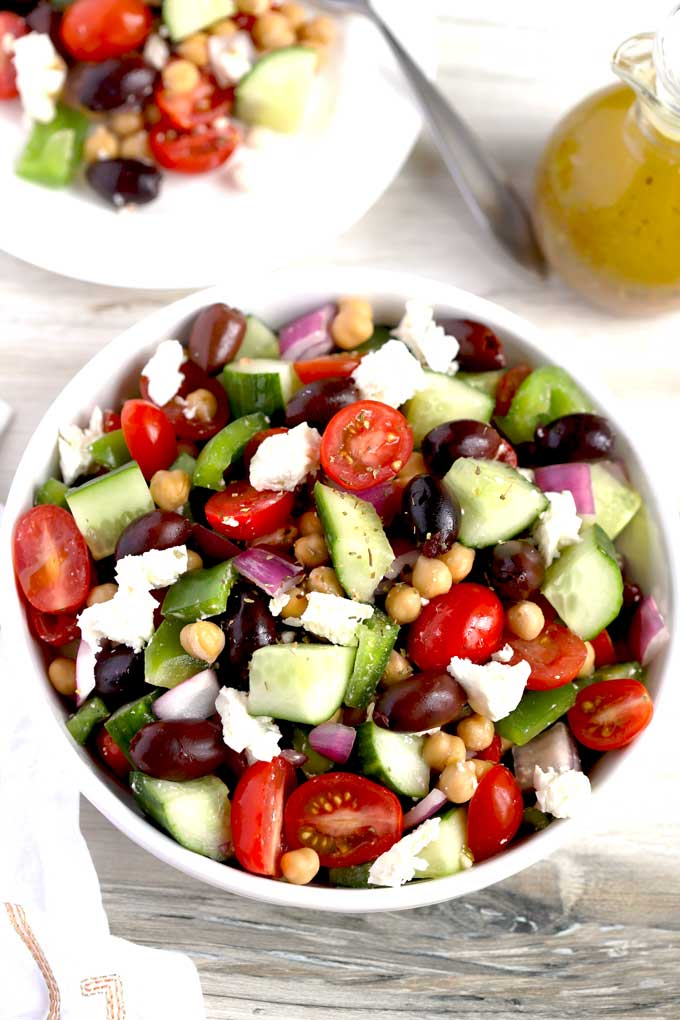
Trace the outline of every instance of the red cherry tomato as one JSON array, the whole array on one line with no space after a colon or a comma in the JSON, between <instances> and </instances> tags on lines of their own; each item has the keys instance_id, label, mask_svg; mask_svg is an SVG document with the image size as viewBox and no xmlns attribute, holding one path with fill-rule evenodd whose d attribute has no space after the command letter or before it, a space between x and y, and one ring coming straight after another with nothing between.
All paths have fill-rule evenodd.
<instances>
[{"instance_id":1,"label":"red cherry tomato","mask_svg":"<svg viewBox=\"0 0 680 1020\"><path fill-rule=\"evenodd\" d=\"M617 658L613 642L606 628L590 641L595 653L595 668L599 668L616 664Z\"/></svg>"},{"instance_id":2,"label":"red cherry tomato","mask_svg":"<svg viewBox=\"0 0 680 1020\"><path fill-rule=\"evenodd\" d=\"M40 612L29 605L28 612L29 626L34 635L40 640L51 646L61 647L79 638L80 634L76 616L69 614L57 614Z\"/></svg>"},{"instance_id":3,"label":"red cherry tomato","mask_svg":"<svg viewBox=\"0 0 680 1020\"><path fill-rule=\"evenodd\" d=\"M126 778L132 768L122 750L121 750L103 725L98 731L96 737L96 744L99 755L107 766L117 775L121 778Z\"/></svg>"},{"instance_id":4,"label":"red cherry tomato","mask_svg":"<svg viewBox=\"0 0 680 1020\"><path fill-rule=\"evenodd\" d=\"M408 459L413 449L413 434L404 416L398 411L380 402L367 400L351 404L336 413L325 429L321 446L321 462L326 473L330 478L349 490L360 491L374 486L396 476Z\"/></svg>"},{"instance_id":5,"label":"red cherry tomato","mask_svg":"<svg viewBox=\"0 0 680 1020\"><path fill-rule=\"evenodd\" d=\"M149 34L152 26L152 15L148 6L140 0L76 0L65 9L61 25L61 38L66 49L76 60L99 62L122 55L141 46Z\"/></svg>"},{"instance_id":6,"label":"red cherry tomato","mask_svg":"<svg viewBox=\"0 0 680 1020\"><path fill-rule=\"evenodd\" d=\"M121 415L121 425L125 441L132 457L138 464L145 478L150 479L156 471L168 468L177 456L177 446L174 430L170 422L163 412L153 404L143 400L134 399L124 402Z\"/></svg>"},{"instance_id":7,"label":"red cherry tomato","mask_svg":"<svg viewBox=\"0 0 680 1020\"><path fill-rule=\"evenodd\" d=\"M90 588L90 558L85 540L78 529L71 514L64 509L51 505L39 505L30 510L21 517L16 527L13 542L14 569L22 592L31 606L44 613L67 613L76 610L84 603Z\"/></svg>"},{"instance_id":8,"label":"red cherry tomato","mask_svg":"<svg viewBox=\"0 0 680 1020\"><path fill-rule=\"evenodd\" d=\"M266 438L275 435L288 433L288 429L283 427L277 427L260 431L248 441L244 450L243 457L244 466L247 474L249 474L250 464L259 447Z\"/></svg>"},{"instance_id":9,"label":"red cherry tomato","mask_svg":"<svg viewBox=\"0 0 680 1020\"><path fill-rule=\"evenodd\" d=\"M527 685L528 690L546 690L562 686L574 680L586 661L587 649L584 642L567 628L555 621L545 626L540 635L532 640L523 640L511 634L506 635L506 641L513 649L515 654L509 664L513 665L525 659L531 666L531 672Z\"/></svg>"},{"instance_id":10,"label":"red cherry tomato","mask_svg":"<svg viewBox=\"0 0 680 1020\"><path fill-rule=\"evenodd\" d=\"M121 419L120 414L111 410L105 410L103 414L103 429L105 433L109 433L121 429Z\"/></svg>"},{"instance_id":11,"label":"red cherry tomato","mask_svg":"<svg viewBox=\"0 0 680 1020\"><path fill-rule=\"evenodd\" d=\"M295 849L306 846L316 849L323 867L340 867L357 865L372 860L390 848L401 837L403 825L402 810L398 799L392 792L365 778L350 773L334 772L312 778L297 788L288 800L285 811L285 830L288 847Z\"/></svg>"},{"instance_id":12,"label":"red cherry tomato","mask_svg":"<svg viewBox=\"0 0 680 1020\"><path fill-rule=\"evenodd\" d=\"M225 163L239 143L241 134L230 122L222 128L204 126L194 132L179 132L170 125L162 122L152 129L149 135L150 148L156 162L164 168L187 174L196 174L213 170Z\"/></svg>"},{"instance_id":13,"label":"red cherry tomato","mask_svg":"<svg viewBox=\"0 0 680 1020\"><path fill-rule=\"evenodd\" d=\"M360 363L361 357L357 355L342 353L294 363L295 372L303 384L333 378L345 378L351 376Z\"/></svg>"},{"instance_id":14,"label":"red cherry tomato","mask_svg":"<svg viewBox=\"0 0 680 1020\"><path fill-rule=\"evenodd\" d=\"M649 725L653 715L653 704L648 692L640 681L629 679L613 679L594 683L578 693L574 707L568 713L569 724L576 739L586 747L599 751L618 749L627 745Z\"/></svg>"},{"instance_id":15,"label":"red cherry tomato","mask_svg":"<svg viewBox=\"0 0 680 1020\"><path fill-rule=\"evenodd\" d=\"M501 765L496 765L482 778L468 806L468 845L476 864L493 856L505 847L513 838L517 832L521 823L523 814L523 798L516 779L508 769Z\"/></svg>"},{"instance_id":16,"label":"red cherry tomato","mask_svg":"<svg viewBox=\"0 0 680 1020\"><path fill-rule=\"evenodd\" d=\"M9 45L4 45L4 41L18 38L27 34L29 30L24 20L16 14L8 11L0 11L0 100L15 98L18 94L16 86L16 72Z\"/></svg>"},{"instance_id":17,"label":"red cherry tomato","mask_svg":"<svg viewBox=\"0 0 680 1020\"><path fill-rule=\"evenodd\" d=\"M470 659L474 663L484 663L502 644L504 615L502 605L495 593L481 584L462 583L456 585L447 593L431 600L411 627L408 642L408 656L422 670L445 670L453 656Z\"/></svg>"},{"instance_id":18,"label":"red cherry tomato","mask_svg":"<svg viewBox=\"0 0 680 1020\"><path fill-rule=\"evenodd\" d=\"M261 875L276 876L280 873L279 861L283 851L282 839L284 804L295 785L295 768L280 755L269 762L254 762L242 775L236 787L232 802L231 821L235 853L241 865L250 872Z\"/></svg>"},{"instance_id":19,"label":"red cherry tomato","mask_svg":"<svg viewBox=\"0 0 680 1020\"><path fill-rule=\"evenodd\" d=\"M155 102L168 123L181 131L189 131L201 125L211 124L219 117L227 117L231 111L234 100L234 89L222 89L205 74L201 74L199 82L193 89L182 92L171 91L159 85L155 93Z\"/></svg>"},{"instance_id":20,"label":"red cherry tomato","mask_svg":"<svg viewBox=\"0 0 680 1020\"><path fill-rule=\"evenodd\" d=\"M521 384L528 376L532 370L530 366L521 364L506 371L501 378L497 390L496 395L495 416L502 416L507 414L515 394Z\"/></svg>"},{"instance_id":21,"label":"red cherry tomato","mask_svg":"<svg viewBox=\"0 0 680 1020\"><path fill-rule=\"evenodd\" d=\"M497 734L495 734L491 744L485 749L476 753L474 757L481 760L499 763L502 756L502 742L501 737Z\"/></svg>"},{"instance_id":22,"label":"red cherry tomato","mask_svg":"<svg viewBox=\"0 0 680 1020\"><path fill-rule=\"evenodd\" d=\"M174 428L177 437L194 441L203 441L211 438L227 424L230 414L228 400L224 389L217 379L210 377L193 361L188 360L179 368L184 380L176 396L162 407L163 412ZM206 389L214 395L217 403L217 409L213 418L205 422L187 416L186 398L188 394L198 389ZM149 394L147 377L143 375L140 378L140 392L144 400L152 402Z\"/></svg>"},{"instance_id":23,"label":"red cherry tomato","mask_svg":"<svg viewBox=\"0 0 680 1020\"><path fill-rule=\"evenodd\" d=\"M242 480L228 484L225 491L210 497L205 506L206 518L211 527L221 534L234 539L252 540L270 534L287 522L292 513L294 502L294 493L254 489L247 481Z\"/></svg>"}]
</instances>

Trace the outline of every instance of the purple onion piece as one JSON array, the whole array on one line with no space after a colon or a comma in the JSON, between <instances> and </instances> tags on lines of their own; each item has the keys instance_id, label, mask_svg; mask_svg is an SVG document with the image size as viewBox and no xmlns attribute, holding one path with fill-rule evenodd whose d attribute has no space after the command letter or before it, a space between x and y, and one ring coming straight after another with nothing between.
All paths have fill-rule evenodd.
<instances>
[{"instance_id":1,"label":"purple onion piece","mask_svg":"<svg viewBox=\"0 0 680 1020\"><path fill-rule=\"evenodd\" d=\"M252 548L240 553L233 561L239 573L251 581L272 597L282 594L294 585L303 572L303 567L292 563L268 549L261 548Z\"/></svg>"},{"instance_id":2,"label":"purple onion piece","mask_svg":"<svg viewBox=\"0 0 680 1020\"><path fill-rule=\"evenodd\" d=\"M403 822L404 830L413 828L430 818L447 802L447 797L441 790L434 788L427 795L404 815Z\"/></svg>"},{"instance_id":3,"label":"purple onion piece","mask_svg":"<svg viewBox=\"0 0 680 1020\"><path fill-rule=\"evenodd\" d=\"M350 756L356 737L356 732L354 728L337 723L323 723L310 731L309 740L311 747L320 754L339 764L345 764Z\"/></svg>"},{"instance_id":4,"label":"purple onion piece","mask_svg":"<svg viewBox=\"0 0 680 1020\"><path fill-rule=\"evenodd\" d=\"M653 597L645 596L640 603L631 624L629 635L629 643L633 654L643 666L647 665L656 655L669 639L669 631Z\"/></svg>"},{"instance_id":5,"label":"purple onion piece","mask_svg":"<svg viewBox=\"0 0 680 1020\"><path fill-rule=\"evenodd\" d=\"M330 331L331 324L337 313L337 305L327 304L297 319L282 328L279 334L279 341L281 357L288 361L310 360L330 352L334 346Z\"/></svg>"},{"instance_id":6,"label":"purple onion piece","mask_svg":"<svg viewBox=\"0 0 680 1020\"><path fill-rule=\"evenodd\" d=\"M291 764L296 767L302 767L308 760L307 755L303 752L292 749L285 749L281 751L281 757L282 757Z\"/></svg>"},{"instance_id":7,"label":"purple onion piece","mask_svg":"<svg viewBox=\"0 0 680 1020\"><path fill-rule=\"evenodd\" d=\"M215 712L215 703L220 687L216 672L207 668L169 690L154 702L152 706L153 713L161 720L203 720L208 718Z\"/></svg>"},{"instance_id":8,"label":"purple onion piece","mask_svg":"<svg viewBox=\"0 0 680 1020\"><path fill-rule=\"evenodd\" d=\"M581 770L581 763L577 748L570 731L564 723L558 722L549 729L540 734L523 746L515 746L512 750L515 776L521 790L533 789L534 783L534 768L537 764L544 772L551 768L556 770L569 769Z\"/></svg>"},{"instance_id":9,"label":"purple onion piece","mask_svg":"<svg viewBox=\"0 0 680 1020\"><path fill-rule=\"evenodd\" d=\"M95 687L95 671L96 657L95 653L89 644L81 639L79 646L76 659L76 703L79 708Z\"/></svg>"},{"instance_id":10,"label":"purple onion piece","mask_svg":"<svg viewBox=\"0 0 680 1020\"><path fill-rule=\"evenodd\" d=\"M584 463L567 463L535 468L535 483L544 492L557 492L570 491L574 498L576 509L579 514L595 514L595 506L589 465Z\"/></svg>"}]
</instances>

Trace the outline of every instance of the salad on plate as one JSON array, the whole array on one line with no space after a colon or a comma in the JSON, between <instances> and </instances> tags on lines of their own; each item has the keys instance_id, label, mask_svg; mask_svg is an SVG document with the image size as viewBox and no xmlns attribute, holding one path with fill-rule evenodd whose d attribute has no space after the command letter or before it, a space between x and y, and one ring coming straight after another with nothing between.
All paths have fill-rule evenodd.
<instances>
[{"instance_id":1,"label":"salad on plate","mask_svg":"<svg viewBox=\"0 0 680 1020\"><path fill-rule=\"evenodd\" d=\"M653 718L643 670L668 635L651 593L641 591L615 544L640 511L641 501L618 455L614 430L574 379L554 365L507 364L502 339L482 323L439 315L430 305L408 299L399 322L378 323L369 300L335 298L275 330L258 318L221 303L202 309L185 335L159 343L121 407L93 408L87 422L63 424L56 438L61 474L43 481L14 531L14 569L31 631L42 644L50 683L70 709L68 733L127 788L145 814L185 848L271 879L345 887L379 887L448 876L503 852L517 840L588 807L591 768L601 754L629 745Z\"/></svg>"}]
</instances>

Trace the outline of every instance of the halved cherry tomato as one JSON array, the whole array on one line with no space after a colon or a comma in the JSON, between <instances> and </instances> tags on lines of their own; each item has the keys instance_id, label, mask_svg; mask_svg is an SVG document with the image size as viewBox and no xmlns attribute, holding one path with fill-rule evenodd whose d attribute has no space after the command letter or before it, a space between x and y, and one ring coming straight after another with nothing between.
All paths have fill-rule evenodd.
<instances>
[{"instance_id":1,"label":"halved cherry tomato","mask_svg":"<svg viewBox=\"0 0 680 1020\"><path fill-rule=\"evenodd\" d=\"M317 851L322 867L340 867L358 865L374 859L397 842L401 836L403 825L402 810L398 799L392 792L365 778L350 773L334 772L312 778L297 788L290 797L285 808L285 828L287 843L290 848L311 847Z\"/></svg>"},{"instance_id":2,"label":"halved cherry tomato","mask_svg":"<svg viewBox=\"0 0 680 1020\"><path fill-rule=\"evenodd\" d=\"M15 98L18 94L16 86L16 72L9 44L11 40L27 34L29 30L24 20L18 15L9 11L0 11L0 100Z\"/></svg>"},{"instance_id":3,"label":"halved cherry tomato","mask_svg":"<svg viewBox=\"0 0 680 1020\"><path fill-rule=\"evenodd\" d=\"M521 384L528 376L532 370L530 366L524 364L520 364L506 371L500 380L496 393L495 416L502 416L507 414L515 394Z\"/></svg>"},{"instance_id":4,"label":"halved cherry tomato","mask_svg":"<svg viewBox=\"0 0 680 1020\"><path fill-rule=\"evenodd\" d=\"M639 680L625 679L612 679L598 682L587 687L578 693L574 707L568 713L569 725L576 739L586 747L599 751L604 751L622 748L628 744L649 725L653 715L653 703L644 685Z\"/></svg>"},{"instance_id":5,"label":"halved cherry tomato","mask_svg":"<svg viewBox=\"0 0 680 1020\"><path fill-rule=\"evenodd\" d=\"M221 166L230 157L240 140L240 132L230 123L219 129L214 126L203 125L191 132L179 132L170 125L162 122L151 130L149 137L150 148L155 159L161 166L180 173L195 174L206 172Z\"/></svg>"},{"instance_id":6,"label":"halved cherry tomato","mask_svg":"<svg viewBox=\"0 0 680 1020\"><path fill-rule=\"evenodd\" d=\"M60 614L40 612L29 605L28 612L29 626L34 635L42 641L52 646L61 647L80 637L80 633L76 616L69 614Z\"/></svg>"},{"instance_id":7,"label":"halved cherry tomato","mask_svg":"<svg viewBox=\"0 0 680 1020\"><path fill-rule=\"evenodd\" d=\"M497 734L495 734L491 744L483 750L476 753L474 757L481 760L499 763L502 756L502 742L501 737Z\"/></svg>"},{"instance_id":8,"label":"halved cherry tomato","mask_svg":"<svg viewBox=\"0 0 680 1020\"><path fill-rule=\"evenodd\" d=\"M203 441L211 438L227 424L230 414L226 392L218 380L209 376L194 361L188 360L179 368L184 379L176 396L162 407L163 412L173 426L177 437L194 441ZM187 418L186 395L198 389L206 389L214 395L217 403L216 413L210 421L204 422L196 418ZM140 391L143 398L151 402L149 394L147 377L143 375L140 378Z\"/></svg>"},{"instance_id":9,"label":"halved cherry tomato","mask_svg":"<svg viewBox=\"0 0 680 1020\"><path fill-rule=\"evenodd\" d=\"M361 357L357 355L343 353L341 354L333 354L306 361L294 362L294 370L303 384L333 378L345 378L351 376L360 363Z\"/></svg>"},{"instance_id":10,"label":"halved cherry tomato","mask_svg":"<svg viewBox=\"0 0 680 1020\"><path fill-rule=\"evenodd\" d=\"M453 656L467 658L476 663L485 662L502 644L504 617L502 604L494 592L482 585L474 583L462 583L453 586L449 592L431 600L411 627L408 642L408 656L422 670L445 670Z\"/></svg>"},{"instance_id":11,"label":"halved cherry tomato","mask_svg":"<svg viewBox=\"0 0 680 1020\"><path fill-rule=\"evenodd\" d=\"M595 667L599 668L616 664L617 658L613 642L606 629L604 629L594 638L590 642L593 647L595 654Z\"/></svg>"},{"instance_id":12,"label":"halved cherry tomato","mask_svg":"<svg viewBox=\"0 0 680 1020\"><path fill-rule=\"evenodd\" d=\"M364 400L349 405L334 415L325 429L321 446L321 463L328 476L346 488L355 491L369 488L396 476L408 459L413 449L413 433L405 417L398 411L380 402Z\"/></svg>"},{"instance_id":13,"label":"halved cherry tomato","mask_svg":"<svg viewBox=\"0 0 680 1020\"><path fill-rule=\"evenodd\" d=\"M150 479L156 471L168 468L177 457L177 445L173 427L163 411L145 400L133 399L125 402L122 409L121 422L124 438L131 456L138 464L145 478Z\"/></svg>"},{"instance_id":14,"label":"halved cherry tomato","mask_svg":"<svg viewBox=\"0 0 680 1020\"><path fill-rule=\"evenodd\" d=\"M270 436L287 433L288 429L284 427L277 427L264 430L256 434L249 440L244 449L243 458L244 467L248 475L249 473L250 464L253 457L264 440Z\"/></svg>"},{"instance_id":15,"label":"halved cherry tomato","mask_svg":"<svg viewBox=\"0 0 680 1020\"><path fill-rule=\"evenodd\" d=\"M104 726L101 726L96 735L95 740L98 752L105 763L113 772L121 778L126 778L132 767L129 762L124 753L118 746Z\"/></svg>"},{"instance_id":16,"label":"halved cherry tomato","mask_svg":"<svg viewBox=\"0 0 680 1020\"><path fill-rule=\"evenodd\" d=\"M99 62L120 56L140 46L151 32L152 15L148 6L140 0L76 0L66 8L61 25L61 37L64 45L70 54L78 60Z\"/></svg>"},{"instance_id":17,"label":"halved cherry tomato","mask_svg":"<svg viewBox=\"0 0 680 1020\"><path fill-rule=\"evenodd\" d=\"M18 582L28 602L36 609L44 613L68 613L77 609L84 603L90 588L90 557L86 543L71 514L64 509L51 505L40 505L31 509L21 517L16 527L13 542L13 562Z\"/></svg>"},{"instance_id":18,"label":"halved cherry tomato","mask_svg":"<svg viewBox=\"0 0 680 1020\"><path fill-rule=\"evenodd\" d=\"M295 768L280 755L269 762L258 761L248 767L238 782L232 799L231 820L235 854L241 865L250 872L261 875L276 876L281 873L279 864L283 849L282 841L284 804L295 785Z\"/></svg>"},{"instance_id":19,"label":"halved cherry tomato","mask_svg":"<svg viewBox=\"0 0 680 1020\"><path fill-rule=\"evenodd\" d=\"M183 131L189 131L201 125L210 124L219 117L229 116L234 100L234 89L222 89L205 74L201 74L198 84L193 89L182 92L172 91L160 86L155 91L155 102L169 124Z\"/></svg>"},{"instance_id":20,"label":"halved cherry tomato","mask_svg":"<svg viewBox=\"0 0 680 1020\"><path fill-rule=\"evenodd\" d=\"M254 489L246 480L229 483L225 490L210 497L205 506L205 512L208 522L216 531L230 538L247 540L256 539L275 531L285 523L292 514L294 502L294 493Z\"/></svg>"},{"instance_id":21,"label":"halved cherry tomato","mask_svg":"<svg viewBox=\"0 0 680 1020\"><path fill-rule=\"evenodd\" d=\"M523 640L511 634L507 634L505 639L515 652L510 664L515 665L523 659L531 664L531 672L527 685L528 690L546 690L562 686L575 679L585 662L587 655L587 649L584 642L567 628L555 621L546 625L540 635L532 640Z\"/></svg>"},{"instance_id":22,"label":"halved cherry tomato","mask_svg":"<svg viewBox=\"0 0 680 1020\"><path fill-rule=\"evenodd\" d=\"M109 433L121 429L121 415L111 410L105 410L103 414L103 429L105 433Z\"/></svg>"},{"instance_id":23,"label":"halved cherry tomato","mask_svg":"<svg viewBox=\"0 0 680 1020\"><path fill-rule=\"evenodd\" d=\"M513 839L519 828L523 815L523 798L516 779L508 769L501 765L497 765L488 771L479 784L468 805L468 831L467 842L476 864L493 856L501 850Z\"/></svg>"}]
</instances>

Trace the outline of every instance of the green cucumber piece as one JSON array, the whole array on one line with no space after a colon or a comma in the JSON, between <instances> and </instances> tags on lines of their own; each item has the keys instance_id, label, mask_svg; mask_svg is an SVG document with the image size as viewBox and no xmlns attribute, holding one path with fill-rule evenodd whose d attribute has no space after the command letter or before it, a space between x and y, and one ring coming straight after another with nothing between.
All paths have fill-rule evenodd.
<instances>
[{"instance_id":1,"label":"green cucumber piece","mask_svg":"<svg viewBox=\"0 0 680 1020\"><path fill-rule=\"evenodd\" d=\"M365 708L373 698L379 682L383 674L399 633L399 627L382 612L375 609L372 617L362 622L357 629L358 646L353 670L345 696L345 705L357 708Z\"/></svg>"},{"instance_id":2,"label":"green cucumber piece","mask_svg":"<svg viewBox=\"0 0 680 1020\"><path fill-rule=\"evenodd\" d=\"M400 795L417 798L423 798L429 790L430 770L422 756L424 737L410 734L392 732L378 726L370 720L358 727L357 733L356 748L365 775L378 781Z\"/></svg>"},{"instance_id":3,"label":"green cucumber piece","mask_svg":"<svg viewBox=\"0 0 680 1020\"><path fill-rule=\"evenodd\" d=\"M205 444L198 457L193 478L193 485L219 491L225 489L224 473L234 460L240 457L248 441L258 432L267 428L268 422L264 414L258 413L239 418L229 424Z\"/></svg>"},{"instance_id":4,"label":"green cucumber piece","mask_svg":"<svg viewBox=\"0 0 680 1020\"><path fill-rule=\"evenodd\" d=\"M206 668L206 663L196 659L186 653L180 642L180 632L186 624L182 619L166 618L161 624L146 647L144 661L146 682L157 687L171 688Z\"/></svg>"},{"instance_id":5,"label":"green cucumber piece","mask_svg":"<svg viewBox=\"0 0 680 1020\"><path fill-rule=\"evenodd\" d=\"M235 13L237 8L234 0L163 0L162 17L173 42L179 41L219 21L230 17Z\"/></svg>"},{"instance_id":6,"label":"green cucumber piece","mask_svg":"<svg viewBox=\"0 0 680 1020\"><path fill-rule=\"evenodd\" d=\"M329 719L341 705L354 663L355 649L338 646L294 644L270 645L257 649L251 657L249 674L250 678L248 710L252 716L263 715L298 723L317 725Z\"/></svg>"},{"instance_id":7,"label":"green cucumber piece","mask_svg":"<svg viewBox=\"0 0 680 1020\"><path fill-rule=\"evenodd\" d=\"M361 355L379 350L391 338L393 331L392 327L380 325L375 325L373 333L371 337L354 350L353 354Z\"/></svg>"},{"instance_id":8,"label":"green cucumber piece","mask_svg":"<svg viewBox=\"0 0 680 1020\"><path fill-rule=\"evenodd\" d=\"M84 702L74 715L66 721L66 727L74 740L81 745L85 744L95 726L109 717L110 713L103 701L99 697L95 696Z\"/></svg>"},{"instance_id":9,"label":"green cucumber piece","mask_svg":"<svg viewBox=\"0 0 680 1020\"><path fill-rule=\"evenodd\" d=\"M558 558L547 570L541 591L567 626L582 639L589 640L595 637L617 617L623 604L623 581L613 545L603 530L597 524L581 530L581 540L565 549Z\"/></svg>"},{"instance_id":10,"label":"green cucumber piece","mask_svg":"<svg viewBox=\"0 0 680 1020\"><path fill-rule=\"evenodd\" d=\"M369 888L368 875L373 862L342 868L333 868L329 869L329 880L331 885L343 888Z\"/></svg>"},{"instance_id":11,"label":"green cucumber piece","mask_svg":"<svg viewBox=\"0 0 680 1020\"><path fill-rule=\"evenodd\" d=\"M489 423L496 403L492 397L452 376L425 371L427 386L421 390L405 405L404 412L413 430L415 446L419 447L424 437L434 428L446 422L463 419L470 419Z\"/></svg>"},{"instance_id":12,"label":"green cucumber piece","mask_svg":"<svg viewBox=\"0 0 680 1020\"><path fill-rule=\"evenodd\" d=\"M282 133L293 133L299 130L302 124L317 71L318 57L314 50L300 46L291 46L267 54L261 57L250 72L242 78L236 88L235 117L245 123L269 128Z\"/></svg>"},{"instance_id":13,"label":"green cucumber piece","mask_svg":"<svg viewBox=\"0 0 680 1020\"><path fill-rule=\"evenodd\" d=\"M61 187L71 183L82 160L84 141L91 123L81 112L59 104L55 117L48 123L34 122L27 142L18 160L16 167L17 175L32 182L52 187Z\"/></svg>"},{"instance_id":14,"label":"green cucumber piece","mask_svg":"<svg viewBox=\"0 0 680 1020\"><path fill-rule=\"evenodd\" d=\"M170 834L181 846L217 861L226 861L232 854L229 790L226 785L214 775L182 782L157 779L136 771L130 774L131 789L137 802L145 813Z\"/></svg>"},{"instance_id":15,"label":"green cucumber piece","mask_svg":"<svg viewBox=\"0 0 680 1020\"><path fill-rule=\"evenodd\" d=\"M502 737L520 746L524 745L564 715L575 703L577 690L573 683L569 683L560 687L549 690L535 691L525 691L519 704L509 715L495 723L496 732Z\"/></svg>"},{"instance_id":16,"label":"green cucumber piece","mask_svg":"<svg viewBox=\"0 0 680 1020\"><path fill-rule=\"evenodd\" d=\"M148 724L158 721L152 710L152 703L160 696L160 692L153 692L121 707L108 719L105 726L112 739L133 765L129 752L131 741L138 731Z\"/></svg>"},{"instance_id":17,"label":"green cucumber piece","mask_svg":"<svg viewBox=\"0 0 680 1020\"><path fill-rule=\"evenodd\" d=\"M283 410L300 383L291 363L279 360L257 359L245 358L227 365L223 370L220 380L227 393L232 413L238 417L257 412L270 416Z\"/></svg>"},{"instance_id":18,"label":"green cucumber piece","mask_svg":"<svg viewBox=\"0 0 680 1020\"><path fill-rule=\"evenodd\" d=\"M631 662L621 663L600 668L594 671L591 676L573 681L575 688L579 691L601 681L606 681L616 679L635 679L644 682L643 669L640 663L632 661Z\"/></svg>"},{"instance_id":19,"label":"green cucumber piece","mask_svg":"<svg viewBox=\"0 0 680 1020\"><path fill-rule=\"evenodd\" d=\"M308 733L300 728L295 727L293 734L293 745L294 749L306 755L308 760L301 767L304 774L309 777L322 774L334 767L334 762L317 752L310 744Z\"/></svg>"},{"instance_id":20,"label":"green cucumber piece","mask_svg":"<svg viewBox=\"0 0 680 1020\"><path fill-rule=\"evenodd\" d=\"M246 331L241 345L238 352L239 358L268 359L277 359L280 355L279 341L276 333L254 315L247 315L246 320Z\"/></svg>"},{"instance_id":21,"label":"green cucumber piece","mask_svg":"<svg viewBox=\"0 0 680 1020\"><path fill-rule=\"evenodd\" d=\"M54 478L49 478L40 486L36 492L34 501L36 505L47 504L55 505L65 509L69 509L66 500L66 495L69 487L63 482Z\"/></svg>"},{"instance_id":22,"label":"green cucumber piece","mask_svg":"<svg viewBox=\"0 0 680 1020\"><path fill-rule=\"evenodd\" d=\"M456 378L467 385L495 399L499 383L506 373L506 369L478 372L458 372Z\"/></svg>"},{"instance_id":23,"label":"green cucumber piece","mask_svg":"<svg viewBox=\"0 0 680 1020\"><path fill-rule=\"evenodd\" d=\"M374 507L351 493L337 491L317 481L314 492L317 509L324 528L333 565L340 581L348 596L357 601L368 603L372 601L376 588L394 560L394 553L386 537L382 524Z\"/></svg>"},{"instance_id":24,"label":"green cucumber piece","mask_svg":"<svg viewBox=\"0 0 680 1020\"><path fill-rule=\"evenodd\" d=\"M122 430L115 430L105 434L90 444L89 450L93 460L97 465L112 469L118 468L130 462L131 458Z\"/></svg>"},{"instance_id":25,"label":"green cucumber piece","mask_svg":"<svg viewBox=\"0 0 680 1020\"><path fill-rule=\"evenodd\" d=\"M192 570L182 575L169 589L163 602L162 609L163 616L176 618L186 623L215 616L225 612L229 595L237 578L237 572L230 560L211 567Z\"/></svg>"},{"instance_id":26,"label":"green cucumber piece","mask_svg":"<svg viewBox=\"0 0 680 1020\"><path fill-rule=\"evenodd\" d=\"M593 462L590 466L591 483L595 506L595 521L613 541L631 521L640 508L642 502L640 494L633 488L623 482L603 465Z\"/></svg>"},{"instance_id":27,"label":"green cucumber piece","mask_svg":"<svg viewBox=\"0 0 680 1020\"><path fill-rule=\"evenodd\" d=\"M474 548L484 548L511 538L530 527L537 518L548 506L548 500L542 492L515 469L501 462L474 458L458 458L443 479L444 488L461 503L462 517L459 540L462 544Z\"/></svg>"},{"instance_id":28,"label":"green cucumber piece","mask_svg":"<svg viewBox=\"0 0 680 1020\"><path fill-rule=\"evenodd\" d=\"M79 529L83 535L95 560L100 560L114 553L118 540L128 524L155 508L148 486L136 462L132 462L93 479L76 488L69 489L66 495L66 501Z\"/></svg>"},{"instance_id":29,"label":"green cucumber piece","mask_svg":"<svg viewBox=\"0 0 680 1020\"><path fill-rule=\"evenodd\" d=\"M521 384L514 395L508 414L498 419L499 426L512 443L531 441L538 426L547 424L568 414L592 412L594 408L591 401L566 371L556 366L544 366L534 370Z\"/></svg>"},{"instance_id":30,"label":"green cucumber piece","mask_svg":"<svg viewBox=\"0 0 680 1020\"><path fill-rule=\"evenodd\" d=\"M457 807L448 811L442 816L437 837L418 853L418 857L426 861L428 866L424 871L417 872L416 879L439 878L454 874L466 867L468 853L466 845L467 837L467 814L463 808Z\"/></svg>"},{"instance_id":31,"label":"green cucumber piece","mask_svg":"<svg viewBox=\"0 0 680 1020\"><path fill-rule=\"evenodd\" d=\"M195 472L197 462L195 458L186 452L182 452L170 466L170 470L181 470L187 473L193 481L194 472Z\"/></svg>"}]
</instances>

